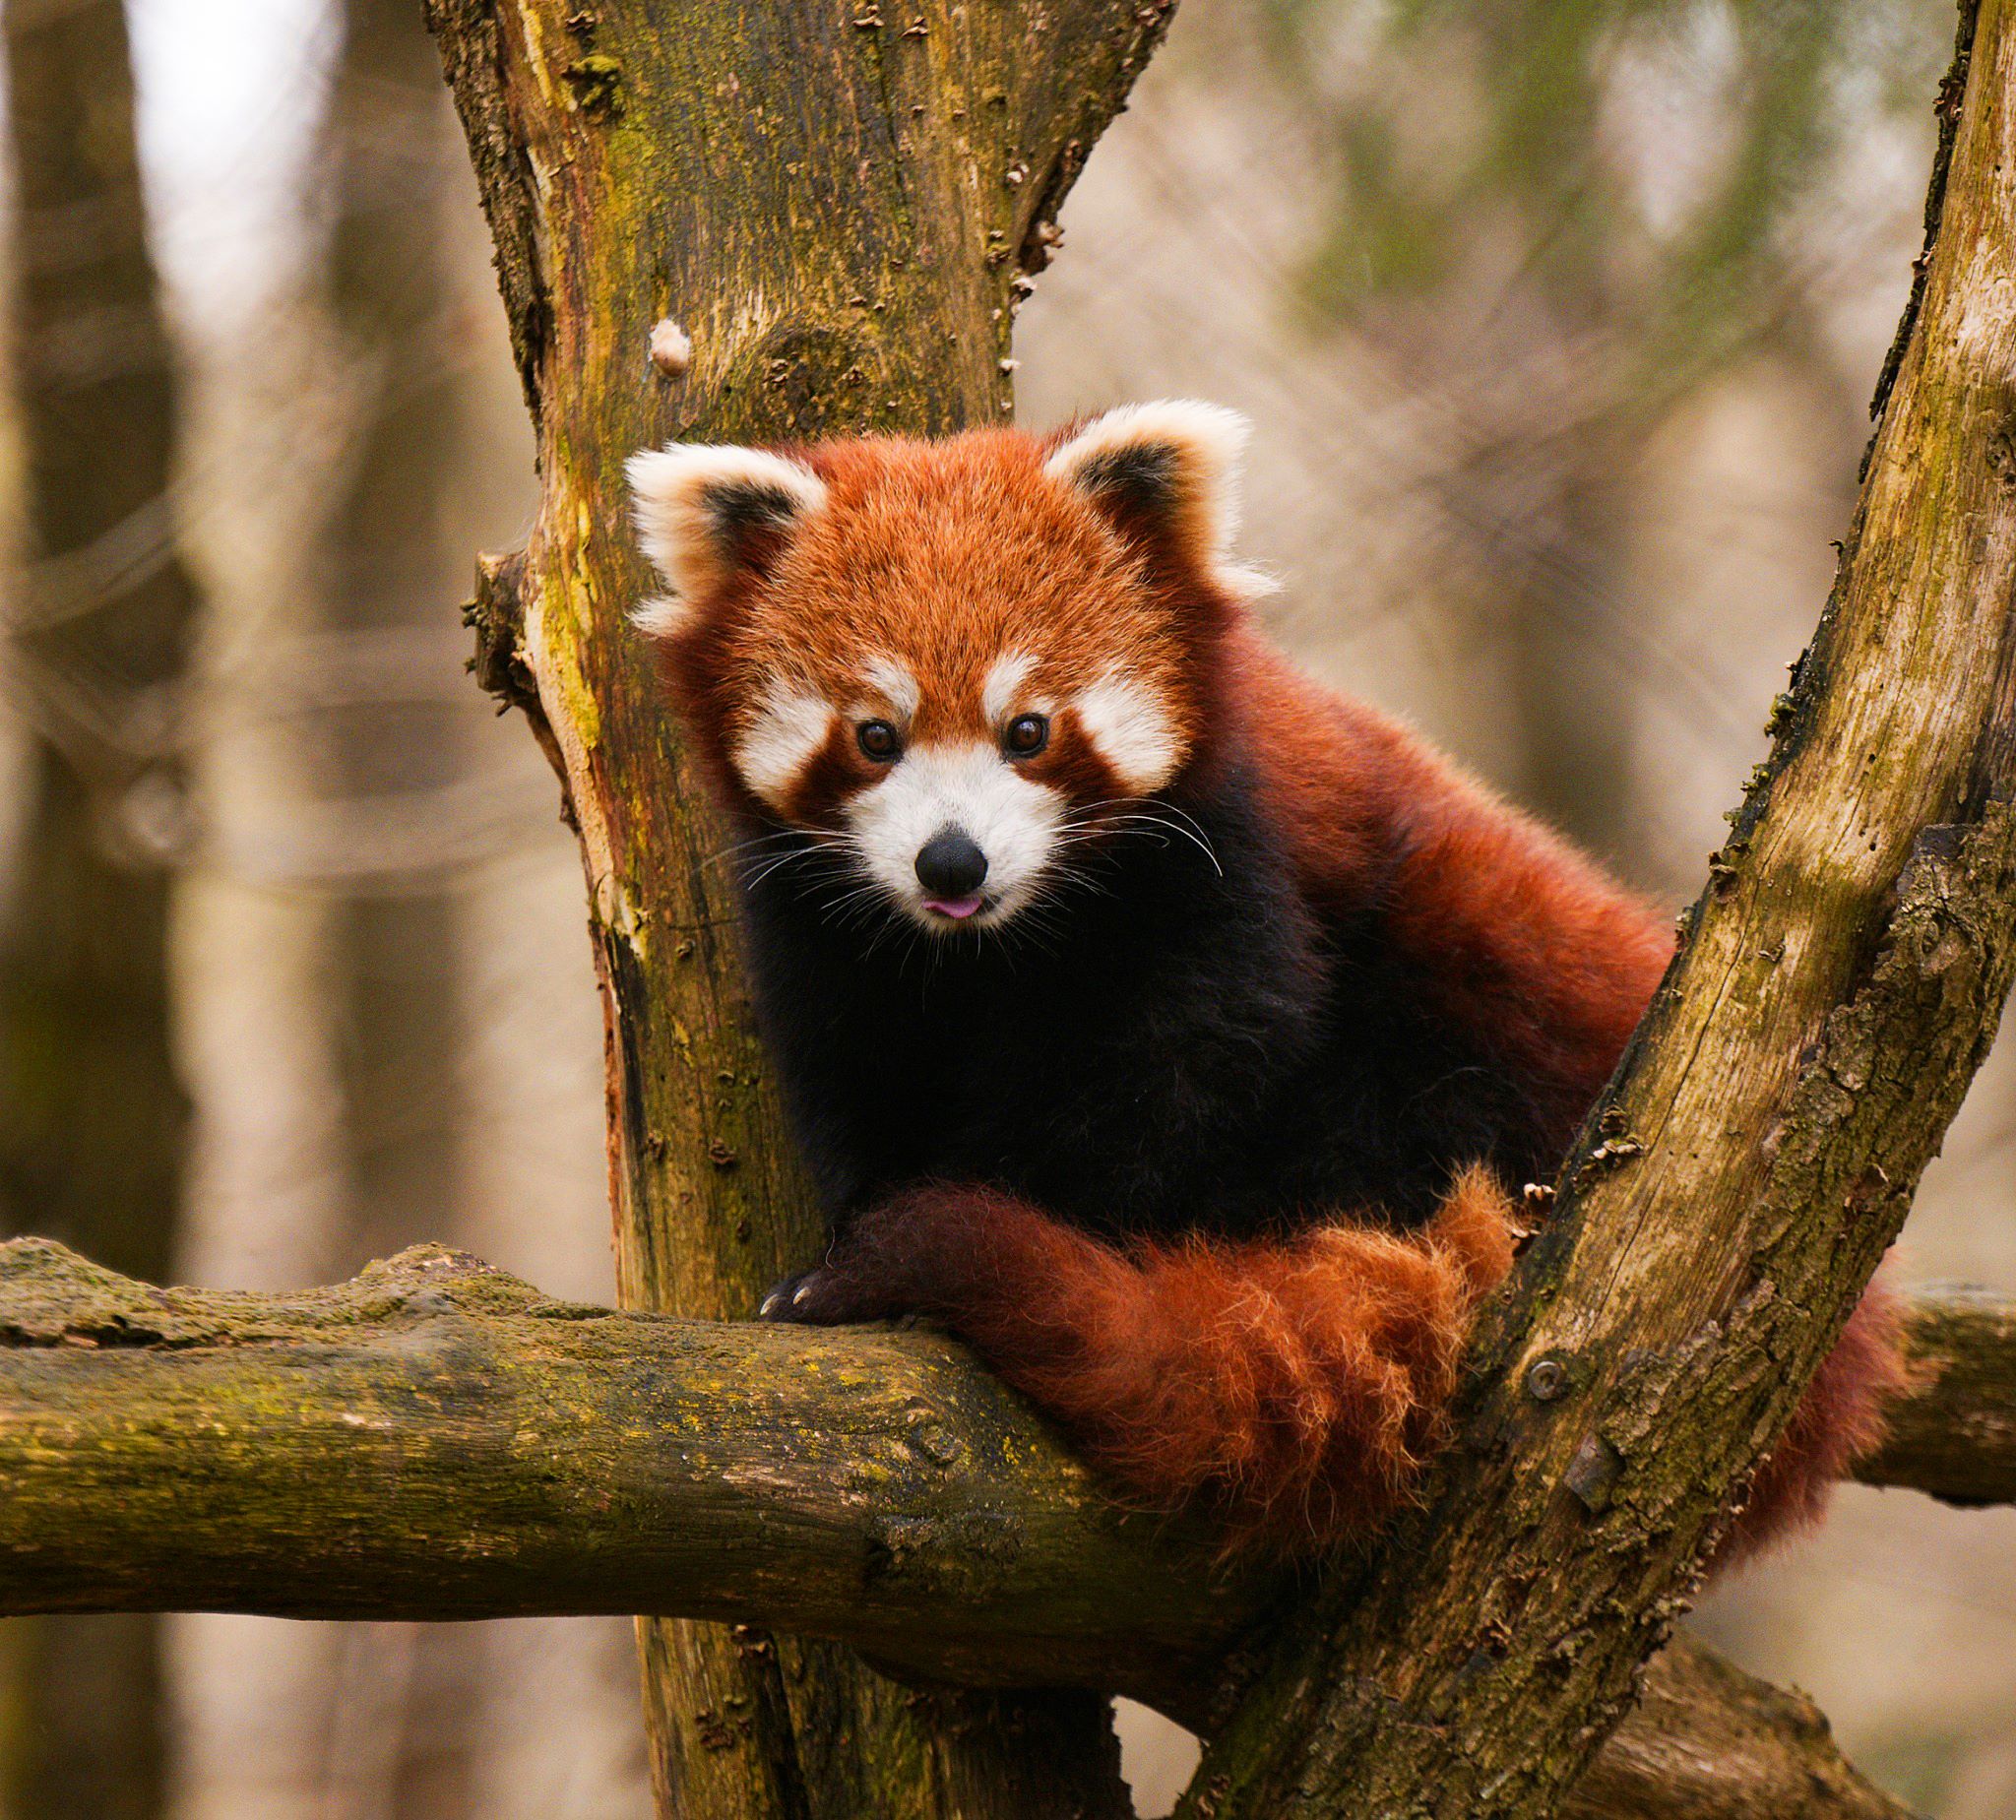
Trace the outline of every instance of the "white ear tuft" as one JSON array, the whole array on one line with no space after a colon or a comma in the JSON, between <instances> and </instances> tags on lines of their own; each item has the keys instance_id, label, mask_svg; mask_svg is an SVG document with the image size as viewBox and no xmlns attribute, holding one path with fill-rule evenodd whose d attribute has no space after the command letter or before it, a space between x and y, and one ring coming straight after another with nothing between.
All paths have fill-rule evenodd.
<instances>
[{"instance_id":1,"label":"white ear tuft","mask_svg":"<svg viewBox=\"0 0 2016 1820\"><path fill-rule=\"evenodd\" d=\"M632 610L629 616L632 624L647 637L658 639L669 638L682 630L691 619L692 609L687 599L674 596L654 596L641 600Z\"/></svg>"},{"instance_id":2,"label":"white ear tuft","mask_svg":"<svg viewBox=\"0 0 2016 1820\"><path fill-rule=\"evenodd\" d=\"M1251 428L1243 416L1223 408L1195 401L1161 401L1117 408L1090 421L1049 456L1044 469L1052 477L1087 495L1123 533L1170 537L1224 586L1242 596L1251 592L1252 577L1231 562L1230 551L1238 521L1237 467Z\"/></svg>"},{"instance_id":3,"label":"white ear tuft","mask_svg":"<svg viewBox=\"0 0 2016 1820\"><path fill-rule=\"evenodd\" d=\"M826 501L826 487L817 474L800 463L764 451L728 445L668 445L661 450L639 452L626 464L639 545L674 591L676 601L649 601L632 616L644 630L662 637L677 629L685 614L680 610L738 568L756 566Z\"/></svg>"},{"instance_id":4,"label":"white ear tuft","mask_svg":"<svg viewBox=\"0 0 2016 1820\"><path fill-rule=\"evenodd\" d=\"M1238 412L1201 401L1162 400L1114 408L1088 422L1051 455L1046 466L1053 476L1074 481L1088 460L1129 450L1163 448L1186 451L1212 466L1221 477L1229 477L1250 436L1250 422Z\"/></svg>"}]
</instances>

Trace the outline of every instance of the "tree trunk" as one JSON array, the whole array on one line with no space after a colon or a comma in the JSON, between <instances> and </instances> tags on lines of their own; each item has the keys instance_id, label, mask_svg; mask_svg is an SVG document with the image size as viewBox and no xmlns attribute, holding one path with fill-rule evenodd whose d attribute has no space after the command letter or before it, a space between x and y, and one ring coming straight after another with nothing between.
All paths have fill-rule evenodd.
<instances>
[{"instance_id":1,"label":"tree trunk","mask_svg":"<svg viewBox=\"0 0 2016 1820\"><path fill-rule=\"evenodd\" d=\"M1880 419L1833 599L1772 728L1778 737L1685 927L1680 955L1560 1181L1560 1214L1480 1334L1457 1448L1435 1473L1430 1499L1369 1570L1311 1600L1200 1769L1185 1810L1199 1816L1548 1815L1629 1705L1643 1662L1670 1632L1732 1495L1776 1437L1902 1222L1918 1179L1991 1039L2016 961L2016 492L2008 481L2016 315L2007 305L2016 241L2016 48L2008 0L1964 11L1960 58L1944 94L1928 254L1878 397Z\"/></svg>"},{"instance_id":2,"label":"tree trunk","mask_svg":"<svg viewBox=\"0 0 2016 1820\"><path fill-rule=\"evenodd\" d=\"M0 902L0 1234L34 1226L121 1269L149 1277L166 1270L182 1170L186 1106L170 1058L166 945L171 863L186 833L185 783L174 739L194 592L176 554L169 487L175 410L169 353L147 239L134 138L132 71L121 0L77 0L60 8L7 0L4 20L15 184L13 367L18 379L28 562L13 591L6 681L32 729L24 834ZM0 1808L21 1820L138 1820L160 1810L159 1626L151 1616L28 1622L1 1634Z\"/></svg>"},{"instance_id":3,"label":"tree trunk","mask_svg":"<svg viewBox=\"0 0 2016 1820\"><path fill-rule=\"evenodd\" d=\"M709 861L724 844L622 616L651 586L628 538L620 463L636 448L674 436L752 440L879 428L935 433L1007 412L1009 325L1025 275L1044 263L1053 217L1082 161L1165 28L1171 0L850 5L684 0L645 11L549 0L432 0L430 8L496 238L500 281L539 445L544 503L524 558L489 567L480 603L492 672L527 709L556 764L582 845L607 1038L610 1176L621 1299L630 1307L739 1317L821 1241L820 1220L791 1153L737 972L728 877ZM736 1816L1118 1813L1123 1806L1104 1703L1087 1697L1024 1708L994 1697L922 1704L833 1647L646 1621L643 1630L647 1710L661 1811L700 1820ZM653 325L669 316L692 337L691 365L660 374L647 357ZM1052 1775L1046 1794L969 1772L1021 1735L1026 1776Z\"/></svg>"}]
</instances>

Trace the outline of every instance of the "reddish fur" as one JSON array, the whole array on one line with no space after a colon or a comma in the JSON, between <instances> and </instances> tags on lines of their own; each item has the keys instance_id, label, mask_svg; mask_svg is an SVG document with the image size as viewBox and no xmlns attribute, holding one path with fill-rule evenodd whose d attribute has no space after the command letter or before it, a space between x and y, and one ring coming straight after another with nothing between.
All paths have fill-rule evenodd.
<instances>
[{"instance_id":1,"label":"reddish fur","mask_svg":"<svg viewBox=\"0 0 2016 1820\"><path fill-rule=\"evenodd\" d=\"M1501 802L1390 719L1317 685L1272 649L1217 578L1210 516L1193 493L1160 528L1136 501L1089 499L1042 474L1050 443L989 430L936 444L869 439L797 452L825 482L831 504L797 533L723 581L664 647L665 669L726 800L760 811L726 756L770 674L798 677L839 703L856 694L864 657L899 658L924 685L918 738L979 737L981 678L1003 653L1028 648L1039 684L1062 696L1109 668L1149 685L1167 709L1193 768L1235 753L1256 763L1316 917L1341 917L1371 905L1449 1021L1483 1036L1527 1090L1557 1156L1603 1088L1672 955L1670 925L1540 825ZM1328 1539L1389 1511L1440 1430L1473 1308L1510 1264L1501 1189L1473 1170L1423 1234L1400 1239L1357 1224L1324 1224L1278 1243L1154 1245L1123 1254L1017 1200L974 1186L918 1188L867 1213L807 1286L809 1318L848 1319L923 1309L955 1329L1075 1434L1092 1459L1158 1505L1199 1498L1219 1509L1232 1536L1286 1548ZM1902 1379L1894 1316L1874 1291L1847 1328L1754 1485L1723 1558L1738 1559L1818 1513L1830 1481L1881 1433L1881 1404ZM873 773L840 726L799 784L791 815L815 826ZM1080 804L1119 793L1088 741L1072 737L1067 710L1040 774Z\"/></svg>"},{"instance_id":2,"label":"reddish fur","mask_svg":"<svg viewBox=\"0 0 2016 1820\"><path fill-rule=\"evenodd\" d=\"M1672 925L1549 831L1492 795L1389 717L1328 690L1295 668L1247 623L1228 643L1237 698L1266 735L1256 741L1280 814L1292 832L1311 902L1334 910L1349 907L1396 855L1383 900L1394 937L1419 959L1452 1017L1489 1031L1553 1107L1564 1143L1606 1082L1672 956ZM1833 1483L1884 1436L1884 1405L1904 1384L1902 1338L1894 1303L1878 1284L1866 1292L1771 1453L1760 1466L1714 1564L1719 1569L1741 1563L1820 1520Z\"/></svg>"},{"instance_id":3,"label":"reddish fur","mask_svg":"<svg viewBox=\"0 0 2016 1820\"><path fill-rule=\"evenodd\" d=\"M1041 472L1046 445L1010 431L975 431L937 443L883 438L819 445L793 454L826 483L828 505L757 567L730 567L660 652L662 673L699 738L716 787L730 801L760 812L728 755L758 710L768 677L782 675L840 705L862 698L862 663L874 656L900 660L922 685L922 707L909 733L917 742L993 738L980 708L987 669L1005 654L1026 648L1039 658L1029 687L1060 697L1111 670L1152 688L1185 745L1198 738L1215 706L1199 686L1221 669L1210 654L1230 609L1218 594L1183 574L1162 572L1092 501ZM845 795L874 783L877 773L847 738L839 737L788 805L793 818L818 826ZM1028 772L1081 801L1108 800L1121 793L1087 742L1061 735Z\"/></svg>"},{"instance_id":4,"label":"reddish fur","mask_svg":"<svg viewBox=\"0 0 2016 1820\"><path fill-rule=\"evenodd\" d=\"M1325 688L1270 646L1247 619L1227 643L1233 683L1278 813L1291 835L1310 903L1329 914L1356 908L1376 889L1393 938L1414 958L1455 1022L1491 1034L1500 1050L1544 1097L1562 1147L1606 1081L1672 955L1672 924L1545 828L1499 799L1388 716Z\"/></svg>"},{"instance_id":5,"label":"reddish fur","mask_svg":"<svg viewBox=\"0 0 2016 1820\"><path fill-rule=\"evenodd\" d=\"M1278 812L1293 835L1310 902L1342 909L1359 897L1383 854L1402 854L1384 897L1394 937L1422 959L1456 1019L1499 1033L1503 1049L1552 1104L1563 1145L1607 1081L1674 953L1671 924L1543 826L1494 797L1395 722L1309 679L1246 624L1228 642L1235 693L1267 737L1256 739ZM1742 1563L1820 1520L1834 1482L1883 1438L1883 1405L1904 1386L1903 1346L1894 1304L1879 1284L1867 1291L1763 1465L1715 1560L1718 1570Z\"/></svg>"},{"instance_id":6,"label":"reddish fur","mask_svg":"<svg viewBox=\"0 0 2016 1820\"><path fill-rule=\"evenodd\" d=\"M930 1185L895 1198L864 1218L812 1291L853 1319L917 1309L944 1322L1062 1425L1093 1462L1159 1509L1201 1502L1221 1520L1228 1542L1293 1554L1375 1525L1405 1496L1419 1464L1439 1443L1473 1308L1509 1271L1512 1249L1505 1196L1484 1170L1467 1171L1424 1232L1406 1238L1349 1223L1316 1227L1285 1242L1144 1244L1122 1253L1001 1192L964 1185Z\"/></svg>"}]
</instances>

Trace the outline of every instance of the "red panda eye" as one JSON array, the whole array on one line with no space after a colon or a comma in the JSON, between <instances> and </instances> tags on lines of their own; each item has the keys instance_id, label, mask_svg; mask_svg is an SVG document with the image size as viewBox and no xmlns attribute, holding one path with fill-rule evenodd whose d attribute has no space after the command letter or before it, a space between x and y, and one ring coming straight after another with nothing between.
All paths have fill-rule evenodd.
<instances>
[{"instance_id":1,"label":"red panda eye","mask_svg":"<svg viewBox=\"0 0 2016 1820\"><path fill-rule=\"evenodd\" d=\"M1043 749L1047 742L1050 723L1044 716L1031 714L1019 717L1008 725L1005 737L1006 748L1011 755L1019 757L1033 756Z\"/></svg>"},{"instance_id":2,"label":"red panda eye","mask_svg":"<svg viewBox=\"0 0 2016 1820\"><path fill-rule=\"evenodd\" d=\"M901 740L894 726L885 721L868 721L857 726L857 743L862 753L871 760L880 763L889 763L901 755Z\"/></svg>"}]
</instances>

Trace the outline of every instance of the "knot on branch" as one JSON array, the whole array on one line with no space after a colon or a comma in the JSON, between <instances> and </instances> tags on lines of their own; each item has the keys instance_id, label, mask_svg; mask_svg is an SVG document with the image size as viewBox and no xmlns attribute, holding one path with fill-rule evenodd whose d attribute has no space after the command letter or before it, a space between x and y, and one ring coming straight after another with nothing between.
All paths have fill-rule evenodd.
<instances>
[{"instance_id":1,"label":"knot on branch","mask_svg":"<svg viewBox=\"0 0 2016 1820\"><path fill-rule=\"evenodd\" d=\"M752 401L755 422L788 437L811 439L847 431L879 410L879 401L895 386L901 387L902 352L875 345L863 328L872 320L870 300L862 295L852 300L858 323L836 323L799 315L788 316L737 348L729 367L724 390Z\"/></svg>"},{"instance_id":2,"label":"knot on branch","mask_svg":"<svg viewBox=\"0 0 2016 1820\"><path fill-rule=\"evenodd\" d=\"M462 606L464 623L475 633L474 651L468 666L483 689L500 703L500 712L516 707L532 715L539 712L536 683L524 651L526 556L522 550L505 553L485 553L478 556L473 596Z\"/></svg>"},{"instance_id":3,"label":"knot on branch","mask_svg":"<svg viewBox=\"0 0 2016 1820\"><path fill-rule=\"evenodd\" d=\"M606 1315L607 1310L551 1300L532 1286L462 1251L436 1244L417 1244L370 1265L346 1282L286 1294L156 1287L120 1275L50 1239L30 1237L0 1243L0 1349L64 1347L166 1349L262 1346L441 1314L510 1315L571 1320Z\"/></svg>"}]
</instances>

